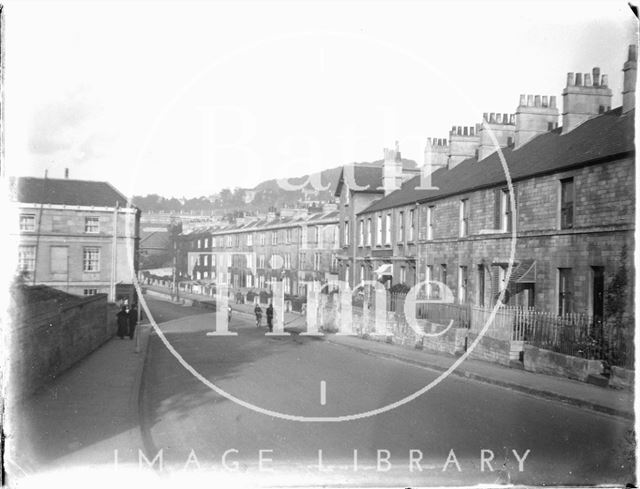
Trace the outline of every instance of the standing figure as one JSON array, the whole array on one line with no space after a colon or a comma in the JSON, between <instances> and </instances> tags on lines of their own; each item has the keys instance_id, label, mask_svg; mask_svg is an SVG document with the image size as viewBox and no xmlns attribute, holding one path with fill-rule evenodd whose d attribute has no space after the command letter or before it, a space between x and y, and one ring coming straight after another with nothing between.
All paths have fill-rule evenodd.
<instances>
[{"instance_id":1,"label":"standing figure","mask_svg":"<svg viewBox=\"0 0 640 489\"><path fill-rule=\"evenodd\" d=\"M138 320L138 312L136 304L134 303L128 313L128 334L131 340L133 340L136 327Z\"/></svg>"},{"instance_id":2,"label":"standing figure","mask_svg":"<svg viewBox=\"0 0 640 489\"><path fill-rule=\"evenodd\" d=\"M116 314L117 320L117 336L121 339L125 338L123 337L128 334L129 325L128 318L128 314L125 305L122 305L120 311Z\"/></svg>"},{"instance_id":3,"label":"standing figure","mask_svg":"<svg viewBox=\"0 0 640 489\"><path fill-rule=\"evenodd\" d=\"M254 313L256 317L256 326L259 327L261 326L262 310L259 304L256 304L255 308L254 309Z\"/></svg>"},{"instance_id":4,"label":"standing figure","mask_svg":"<svg viewBox=\"0 0 640 489\"><path fill-rule=\"evenodd\" d=\"M272 303L270 303L266 310L267 320L267 325L270 333L273 331L273 319L274 311Z\"/></svg>"}]
</instances>

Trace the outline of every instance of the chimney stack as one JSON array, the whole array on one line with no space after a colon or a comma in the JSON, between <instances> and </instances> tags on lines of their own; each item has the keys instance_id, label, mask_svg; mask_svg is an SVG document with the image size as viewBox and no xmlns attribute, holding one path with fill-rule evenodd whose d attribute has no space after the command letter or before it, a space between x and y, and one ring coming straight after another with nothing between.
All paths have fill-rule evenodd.
<instances>
[{"instance_id":1,"label":"chimney stack","mask_svg":"<svg viewBox=\"0 0 640 489\"><path fill-rule=\"evenodd\" d=\"M592 71L594 78L592 85L591 74L584 74L584 85L583 82L583 73L575 73L575 85L569 84L572 73L569 73L567 79L568 83L562 93L563 99L563 110L562 117L563 133L567 133L574 129L586 121L606 111L610 110L612 93L607 86L607 79L606 75L600 75L600 69L595 66Z\"/></svg>"},{"instance_id":2,"label":"chimney stack","mask_svg":"<svg viewBox=\"0 0 640 489\"><path fill-rule=\"evenodd\" d=\"M635 108L635 93L637 74L637 45L630 45L628 52L628 60L624 63L623 70L623 77L624 75L622 96L623 98L622 106L623 114Z\"/></svg>"},{"instance_id":3,"label":"chimney stack","mask_svg":"<svg viewBox=\"0 0 640 489\"><path fill-rule=\"evenodd\" d=\"M385 196L400 188L402 183L402 170L401 155L399 149L399 144L397 140L395 144L395 149L384 148L383 179L383 187Z\"/></svg>"},{"instance_id":4,"label":"chimney stack","mask_svg":"<svg viewBox=\"0 0 640 489\"><path fill-rule=\"evenodd\" d=\"M447 166L448 163L449 149L446 138L428 138L424 153L424 164L433 171Z\"/></svg>"},{"instance_id":5,"label":"chimney stack","mask_svg":"<svg viewBox=\"0 0 640 489\"><path fill-rule=\"evenodd\" d=\"M499 147L503 148L507 147L513 143L515 127L514 123L513 114L501 113L490 113L489 120L485 117L478 133L480 137L480 142L478 152L478 161L481 161L498 150L491 136L491 132L497 141ZM526 99L524 95L521 95L520 100L525 101Z\"/></svg>"},{"instance_id":6,"label":"chimney stack","mask_svg":"<svg viewBox=\"0 0 640 489\"><path fill-rule=\"evenodd\" d=\"M457 126L457 130L455 125L454 128L449 135L448 158L448 167L449 169L453 168L466 159L474 157L479 146L480 138L474 126L465 126L463 131L461 126Z\"/></svg>"},{"instance_id":7,"label":"chimney stack","mask_svg":"<svg viewBox=\"0 0 640 489\"><path fill-rule=\"evenodd\" d=\"M535 137L557 127L559 115L556 105L556 100L555 96L528 95L527 99L528 103L525 105L521 104L517 107L515 117L515 130L514 149L517 149ZM521 95L520 100L524 97ZM568 76L568 80L572 77Z\"/></svg>"},{"instance_id":8,"label":"chimney stack","mask_svg":"<svg viewBox=\"0 0 640 489\"><path fill-rule=\"evenodd\" d=\"M65 168L64 174L64 178L67 179L69 178L69 169L67 168Z\"/></svg>"}]
</instances>

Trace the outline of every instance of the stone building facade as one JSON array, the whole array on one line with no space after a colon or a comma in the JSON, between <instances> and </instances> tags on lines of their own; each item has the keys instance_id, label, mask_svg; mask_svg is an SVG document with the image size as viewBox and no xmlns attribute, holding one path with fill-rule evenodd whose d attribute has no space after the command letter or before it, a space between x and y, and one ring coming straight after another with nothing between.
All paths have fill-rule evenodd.
<instances>
[{"instance_id":1,"label":"stone building facade","mask_svg":"<svg viewBox=\"0 0 640 489\"><path fill-rule=\"evenodd\" d=\"M106 292L110 301L125 297L132 297L134 275L137 270L140 212L137 208L129 206L126 198L106 182L81 181L77 180L22 177L13 180L14 198L12 205L16 218L16 231L11 233L18 241L18 271L22 274L24 282L30 285L46 285L75 295L93 295Z\"/></svg>"},{"instance_id":2,"label":"stone building facade","mask_svg":"<svg viewBox=\"0 0 640 489\"><path fill-rule=\"evenodd\" d=\"M409 287L420 281L440 281L448 286L457 302L486 306L494 304L503 289L503 303L561 314L576 312L602 317L605 312L608 287L621 268L626 268L632 277L632 256L635 213L635 162L633 97L625 97L622 107L610 111L611 90L607 85L607 77L594 68L588 77L569 74L564 92L563 125L559 127L555 98L522 96L515 117L502 117L505 138L496 137L511 177L508 182L499 153L481 147L479 135L499 120L485 115L479 131L454 130L458 139L477 139L476 155L459 161L456 141L438 145L443 148L454 146L453 158L446 167L438 167L431 176L433 190L419 189L420 177L415 177L403 183L401 188L387 195L374 194L368 207L356 213L353 240L344 248L345 254L353 254L356 280L379 280L388 285L403 283ZM625 68L625 88L635 79L636 51L632 45ZM626 291L626 313L633 313L632 288ZM437 294L437 288L431 287L430 293Z\"/></svg>"},{"instance_id":3,"label":"stone building facade","mask_svg":"<svg viewBox=\"0 0 640 489\"><path fill-rule=\"evenodd\" d=\"M338 212L334 210L309 214L300 212L287 216L287 210L282 210L280 216L271 215L266 219L235 223L212 228L196 229L182 234L179 238L177 257L177 270L180 281L194 281L204 284L226 283L231 289L240 292L270 290L270 280L283 281L284 293L292 295L305 295L304 282L313 280L324 282L337 277L338 225Z\"/></svg>"}]
</instances>

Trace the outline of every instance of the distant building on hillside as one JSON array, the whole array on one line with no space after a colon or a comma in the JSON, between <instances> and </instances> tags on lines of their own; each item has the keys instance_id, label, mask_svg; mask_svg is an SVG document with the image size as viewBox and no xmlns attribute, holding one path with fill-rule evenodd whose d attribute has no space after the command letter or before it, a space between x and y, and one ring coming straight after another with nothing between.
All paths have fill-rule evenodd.
<instances>
[{"instance_id":1,"label":"distant building on hillside","mask_svg":"<svg viewBox=\"0 0 640 489\"><path fill-rule=\"evenodd\" d=\"M15 217L19 222L13 229L17 229L18 253L17 270L29 285L42 284L77 295L91 295L106 293L110 302L126 297L133 298L133 276L137 269L140 216L140 210L129 205L126 197L106 182L42 178L22 177L11 179Z\"/></svg>"}]
</instances>

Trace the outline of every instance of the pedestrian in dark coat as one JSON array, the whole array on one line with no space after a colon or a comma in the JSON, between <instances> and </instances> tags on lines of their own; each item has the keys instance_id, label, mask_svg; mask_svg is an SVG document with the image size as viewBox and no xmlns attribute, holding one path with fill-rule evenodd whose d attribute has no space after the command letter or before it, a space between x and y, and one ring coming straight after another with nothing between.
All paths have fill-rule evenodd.
<instances>
[{"instance_id":1,"label":"pedestrian in dark coat","mask_svg":"<svg viewBox=\"0 0 640 489\"><path fill-rule=\"evenodd\" d=\"M274 312L273 305L270 303L266 310L267 321L267 325L269 329L271 333L273 329L273 318Z\"/></svg>"},{"instance_id":2,"label":"pedestrian in dark coat","mask_svg":"<svg viewBox=\"0 0 640 489\"><path fill-rule=\"evenodd\" d=\"M121 340L128 334L129 326L128 314L125 306L123 305L120 310L116 315L117 319L117 335Z\"/></svg>"},{"instance_id":3,"label":"pedestrian in dark coat","mask_svg":"<svg viewBox=\"0 0 640 489\"><path fill-rule=\"evenodd\" d=\"M134 334L135 330L138 320L138 311L135 303L131 308L128 313L128 334L131 340L134 338Z\"/></svg>"}]
</instances>

